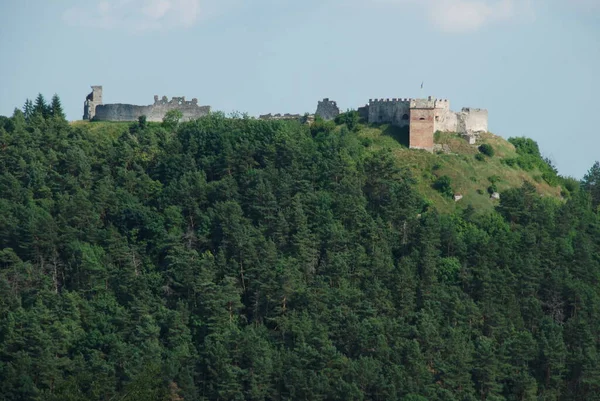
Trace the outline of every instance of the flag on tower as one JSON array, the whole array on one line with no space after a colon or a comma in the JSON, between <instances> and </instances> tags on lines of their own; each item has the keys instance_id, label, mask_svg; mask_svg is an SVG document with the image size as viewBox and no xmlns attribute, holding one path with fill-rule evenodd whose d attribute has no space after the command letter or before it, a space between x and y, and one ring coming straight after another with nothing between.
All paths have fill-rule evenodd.
<instances>
[{"instance_id":1,"label":"flag on tower","mask_svg":"<svg viewBox=\"0 0 600 401\"><path fill-rule=\"evenodd\" d=\"M424 82L422 82L421 85L421 89L423 89L423 86Z\"/></svg>"}]
</instances>

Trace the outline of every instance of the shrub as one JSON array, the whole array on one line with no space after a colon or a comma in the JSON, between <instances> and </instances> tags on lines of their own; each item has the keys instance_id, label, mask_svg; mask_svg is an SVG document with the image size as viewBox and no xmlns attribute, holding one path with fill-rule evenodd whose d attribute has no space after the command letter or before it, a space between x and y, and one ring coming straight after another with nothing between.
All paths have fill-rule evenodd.
<instances>
[{"instance_id":1,"label":"shrub","mask_svg":"<svg viewBox=\"0 0 600 401\"><path fill-rule=\"evenodd\" d=\"M481 153L490 157L493 157L495 153L494 149L493 148L490 144L481 144L478 149Z\"/></svg>"},{"instance_id":2,"label":"shrub","mask_svg":"<svg viewBox=\"0 0 600 401\"><path fill-rule=\"evenodd\" d=\"M315 137L322 133L328 134L334 131L335 127L335 123L332 121L324 121L320 116L315 116L315 120L310 127L310 131L313 137Z\"/></svg>"},{"instance_id":3,"label":"shrub","mask_svg":"<svg viewBox=\"0 0 600 401\"><path fill-rule=\"evenodd\" d=\"M538 144L533 140L529 138L521 137L512 137L507 140L516 147L515 148L518 154L523 155L532 155L538 158L542 158L540 153Z\"/></svg>"},{"instance_id":4,"label":"shrub","mask_svg":"<svg viewBox=\"0 0 600 401\"><path fill-rule=\"evenodd\" d=\"M509 138L508 141L515 146L518 156L517 158L503 160L503 162L512 167L515 165L526 171L531 171L537 168L541 173L539 180L536 176L536 182L546 181L549 185L554 186L558 185L560 181L557 170L549 158L543 158L540 153L538 144L530 138L520 137L518 138Z\"/></svg>"},{"instance_id":5,"label":"shrub","mask_svg":"<svg viewBox=\"0 0 600 401\"><path fill-rule=\"evenodd\" d=\"M572 177L564 177L562 180L562 184L566 190L570 193L573 193L579 190L580 181Z\"/></svg>"},{"instance_id":6,"label":"shrub","mask_svg":"<svg viewBox=\"0 0 600 401\"><path fill-rule=\"evenodd\" d=\"M451 186L451 178L445 175L440 177L434 182L433 187L435 189L439 192L446 196L451 197L453 197L454 193Z\"/></svg>"},{"instance_id":7,"label":"shrub","mask_svg":"<svg viewBox=\"0 0 600 401\"><path fill-rule=\"evenodd\" d=\"M183 114L180 110L174 109L176 110L171 110L167 112L163 118L163 126L170 130L172 130L176 129L179 124L179 123L183 116Z\"/></svg>"},{"instance_id":8,"label":"shrub","mask_svg":"<svg viewBox=\"0 0 600 401\"><path fill-rule=\"evenodd\" d=\"M348 110L347 112L339 114L335 119L335 123L339 125L345 124L350 131L355 132L358 130L358 126L360 118L359 113L355 110Z\"/></svg>"},{"instance_id":9,"label":"shrub","mask_svg":"<svg viewBox=\"0 0 600 401\"><path fill-rule=\"evenodd\" d=\"M373 142L372 138L364 137L362 138L361 139L361 144L365 147L370 147L373 143Z\"/></svg>"},{"instance_id":10,"label":"shrub","mask_svg":"<svg viewBox=\"0 0 600 401\"><path fill-rule=\"evenodd\" d=\"M493 184L494 184L500 181L501 179L501 177L497 175L493 175L493 176L488 177L488 181Z\"/></svg>"},{"instance_id":11,"label":"shrub","mask_svg":"<svg viewBox=\"0 0 600 401\"><path fill-rule=\"evenodd\" d=\"M479 195L483 195L484 193L485 192L481 189L477 189L477 191L476 191Z\"/></svg>"},{"instance_id":12,"label":"shrub","mask_svg":"<svg viewBox=\"0 0 600 401\"><path fill-rule=\"evenodd\" d=\"M479 161L485 161L485 156L481 153L479 153L475 155L475 159Z\"/></svg>"},{"instance_id":13,"label":"shrub","mask_svg":"<svg viewBox=\"0 0 600 401\"><path fill-rule=\"evenodd\" d=\"M490 185L487 189L487 191L490 195L496 192L498 192L497 187L495 184Z\"/></svg>"}]
</instances>

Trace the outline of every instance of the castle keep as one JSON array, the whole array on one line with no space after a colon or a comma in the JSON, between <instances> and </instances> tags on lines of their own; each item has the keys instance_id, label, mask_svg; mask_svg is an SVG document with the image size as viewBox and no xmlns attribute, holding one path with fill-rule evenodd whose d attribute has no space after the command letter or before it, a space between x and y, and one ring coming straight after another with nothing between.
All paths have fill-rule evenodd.
<instances>
[{"instance_id":1,"label":"castle keep","mask_svg":"<svg viewBox=\"0 0 600 401\"><path fill-rule=\"evenodd\" d=\"M85 99L83 120L110 121L137 121L140 116L145 115L148 121L160 122L168 111L173 110L180 110L183 115L182 120L193 120L210 114L210 106L199 106L196 98L186 102L185 97L174 97L169 101L165 95L161 98L154 96L154 104L146 106L142 106L127 104L103 104L102 99L102 86L92 86L92 91Z\"/></svg>"},{"instance_id":2,"label":"castle keep","mask_svg":"<svg viewBox=\"0 0 600 401\"><path fill-rule=\"evenodd\" d=\"M436 99L431 96L425 99L370 99L368 104L363 107L359 108L359 112L369 123L390 124L400 127L409 127L409 144L410 148L433 150L433 136L436 131L449 132L456 132L463 135L473 145L478 134L488 130L488 110L480 109L464 108L459 112L451 112L449 100L443 99Z\"/></svg>"},{"instance_id":3,"label":"castle keep","mask_svg":"<svg viewBox=\"0 0 600 401\"><path fill-rule=\"evenodd\" d=\"M488 130L488 113L486 109L464 108L459 112L451 112L449 100L439 99L430 96L424 99L399 98L387 99L370 99L368 104L358 109L359 115L369 123L382 124L389 124L403 128L408 128L410 148L434 151L434 133L438 131L459 133L473 145L478 135ZM154 105L140 106L128 104L102 104L102 86L92 86L92 92L86 96L83 120L116 121L136 121L142 114L150 121L160 122L169 110L178 110L182 112L184 120L192 120L208 115L210 111L210 106L199 106L196 98L186 102L185 97L174 97L169 101L165 95L161 98L154 96ZM261 115L259 119L278 120L296 120L311 123L316 115L326 120L334 120L341 112L336 102L326 98L319 102L314 115L287 114L271 114Z\"/></svg>"}]
</instances>

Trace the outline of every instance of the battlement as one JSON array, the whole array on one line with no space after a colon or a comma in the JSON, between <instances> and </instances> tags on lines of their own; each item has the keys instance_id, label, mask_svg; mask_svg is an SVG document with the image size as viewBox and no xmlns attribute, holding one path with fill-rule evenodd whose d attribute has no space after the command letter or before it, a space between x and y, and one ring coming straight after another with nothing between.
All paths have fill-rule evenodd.
<instances>
[{"instance_id":1,"label":"battlement","mask_svg":"<svg viewBox=\"0 0 600 401\"><path fill-rule=\"evenodd\" d=\"M198 103L198 99L194 97L191 101L187 101L186 102L185 97L174 97L169 101L166 95L159 99L159 95L155 95L154 98L154 105L197 105Z\"/></svg>"},{"instance_id":2,"label":"battlement","mask_svg":"<svg viewBox=\"0 0 600 401\"><path fill-rule=\"evenodd\" d=\"M380 99L369 99L369 104L388 103L408 103L413 99L407 98L382 98Z\"/></svg>"},{"instance_id":3,"label":"battlement","mask_svg":"<svg viewBox=\"0 0 600 401\"><path fill-rule=\"evenodd\" d=\"M434 109L436 106L437 101L434 97L430 96L428 98L424 99L411 99L410 104L410 108L421 109Z\"/></svg>"},{"instance_id":4,"label":"battlement","mask_svg":"<svg viewBox=\"0 0 600 401\"><path fill-rule=\"evenodd\" d=\"M328 98L324 98L323 100L318 102L320 104L328 104L333 106L337 106L337 102L335 101L333 101Z\"/></svg>"}]
</instances>

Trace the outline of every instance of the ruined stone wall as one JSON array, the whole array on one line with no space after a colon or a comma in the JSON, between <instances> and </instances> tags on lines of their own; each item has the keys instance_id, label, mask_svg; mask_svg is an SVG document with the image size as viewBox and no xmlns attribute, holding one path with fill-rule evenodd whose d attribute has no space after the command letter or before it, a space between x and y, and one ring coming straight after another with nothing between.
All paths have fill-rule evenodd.
<instances>
[{"instance_id":1,"label":"ruined stone wall","mask_svg":"<svg viewBox=\"0 0 600 401\"><path fill-rule=\"evenodd\" d=\"M319 116L325 120L332 120L336 118L340 113L340 111L335 101L332 101L326 98L318 102L317 110L314 114Z\"/></svg>"},{"instance_id":2,"label":"ruined stone wall","mask_svg":"<svg viewBox=\"0 0 600 401\"><path fill-rule=\"evenodd\" d=\"M410 103L411 99L399 99L395 98L393 99L370 99L368 107L368 119L369 123L379 123L381 124L386 123L395 125L401 127L409 126L410 112Z\"/></svg>"},{"instance_id":3,"label":"ruined stone wall","mask_svg":"<svg viewBox=\"0 0 600 401\"><path fill-rule=\"evenodd\" d=\"M84 112L83 119L88 120L92 119L95 115L95 110L98 105L102 105L103 101L102 96L102 86L91 86L92 92L86 96L86 99L84 103Z\"/></svg>"},{"instance_id":4,"label":"ruined stone wall","mask_svg":"<svg viewBox=\"0 0 600 401\"><path fill-rule=\"evenodd\" d=\"M357 111L359 115L360 118L365 120L368 121L369 121L369 106L367 103L365 106L361 107L359 107Z\"/></svg>"},{"instance_id":5,"label":"ruined stone wall","mask_svg":"<svg viewBox=\"0 0 600 401\"><path fill-rule=\"evenodd\" d=\"M313 123L315 115L304 114L306 115L294 114L288 114L290 113L282 114L274 114L268 113L270 114L260 115L258 119L265 120L279 120L298 121L302 123Z\"/></svg>"},{"instance_id":6,"label":"ruined stone wall","mask_svg":"<svg viewBox=\"0 0 600 401\"><path fill-rule=\"evenodd\" d=\"M109 104L97 106L94 120L101 121L137 121L140 116L145 115L148 121L157 122L161 122L168 111L175 110L181 111L183 115L182 120L187 121L199 118L210 114L210 106L198 106L197 98L187 102L184 97L173 97L170 101L164 96L159 100L158 96L155 96L155 104L146 106L140 106L128 104Z\"/></svg>"},{"instance_id":7,"label":"ruined stone wall","mask_svg":"<svg viewBox=\"0 0 600 401\"><path fill-rule=\"evenodd\" d=\"M461 112L457 113L458 124L457 128L457 132L465 134L483 132L488 132L488 111L484 109L463 108Z\"/></svg>"},{"instance_id":8,"label":"ruined stone wall","mask_svg":"<svg viewBox=\"0 0 600 401\"><path fill-rule=\"evenodd\" d=\"M450 132L455 132L457 128L457 115L450 110L450 104L448 100L444 99L440 100L435 100L435 131Z\"/></svg>"}]
</instances>

